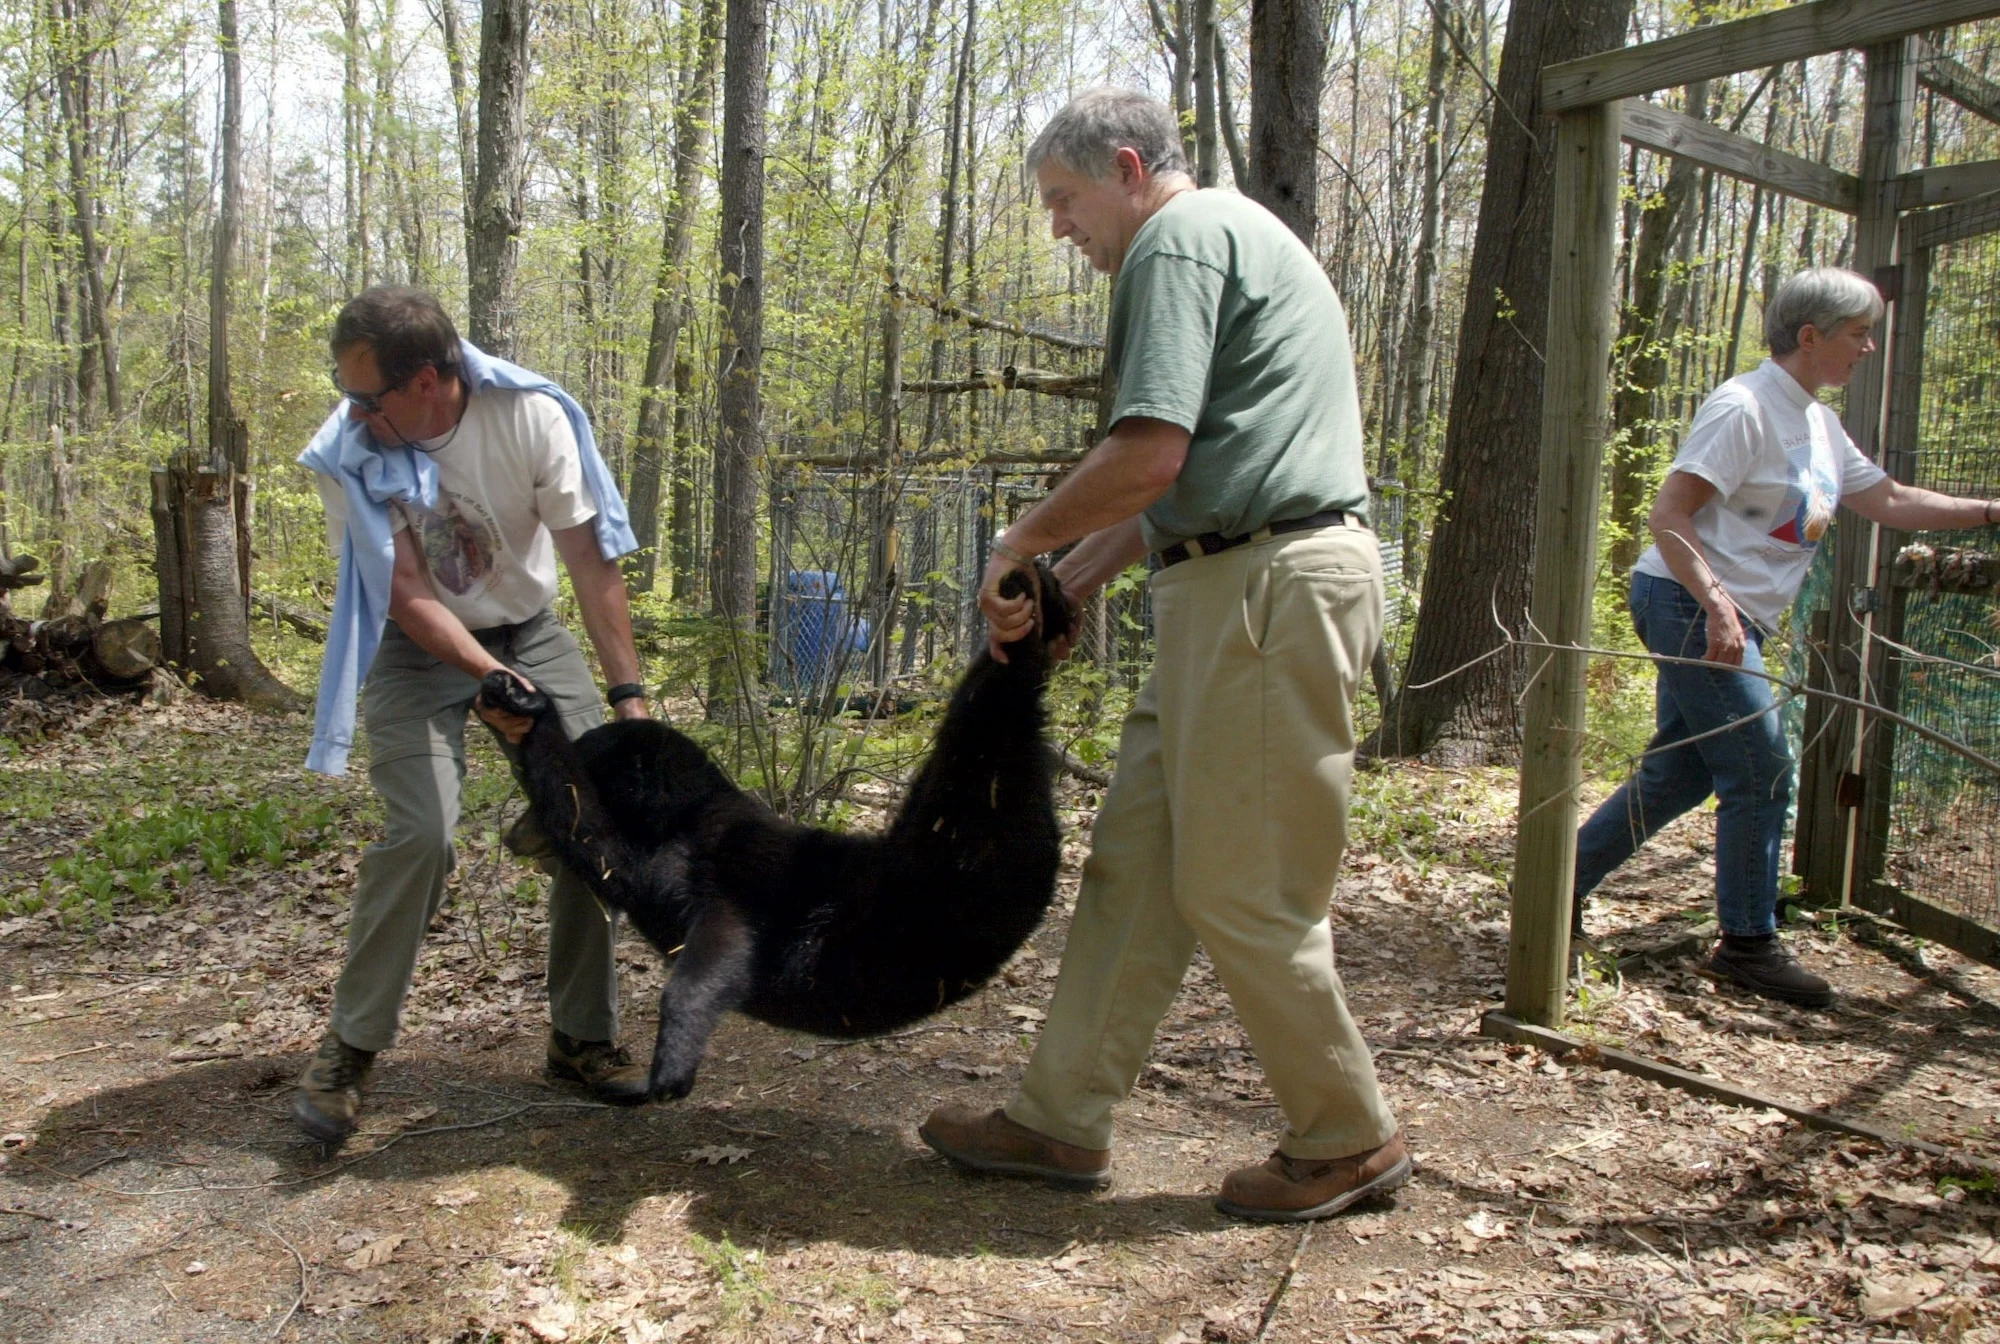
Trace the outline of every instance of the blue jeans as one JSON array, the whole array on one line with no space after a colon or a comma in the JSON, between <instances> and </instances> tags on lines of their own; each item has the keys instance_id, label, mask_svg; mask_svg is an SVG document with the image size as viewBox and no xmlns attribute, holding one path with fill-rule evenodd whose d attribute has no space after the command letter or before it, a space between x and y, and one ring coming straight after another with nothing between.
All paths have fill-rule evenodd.
<instances>
[{"instance_id":1,"label":"blue jeans","mask_svg":"<svg viewBox=\"0 0 2000 1344\"><path fill-rule=\"evenodd\" d=\"M1579 830L1574 893L1579 902L1655 832L1715 794L1718 799L1715 854L1717 911L1723 933L1753 938L1774 932L1782 832L1790 798L1793 763L1768 681L1717 665L1697 666L1657 664L1656 730L1639 770ZM1631 587L1631 613L1640 638L1649 650L1660 655L1700 658L1706 646L1705 613L1688 590L1673 580L1634 574ZM1763 672L1762 632L1746 621L1745 669ZM1738 720L1737 727L1690 744L1685 740Z\"/></svg>"}]
</instances>

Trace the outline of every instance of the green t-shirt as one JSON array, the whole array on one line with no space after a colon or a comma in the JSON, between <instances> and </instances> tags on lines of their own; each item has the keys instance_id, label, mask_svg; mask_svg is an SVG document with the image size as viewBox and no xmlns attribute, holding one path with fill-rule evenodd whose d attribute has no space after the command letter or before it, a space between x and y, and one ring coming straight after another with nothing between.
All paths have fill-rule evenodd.
<instances>
[{"instance_id":1,"label":"green t-shirt","mask_svg":"<svg viewBox=\"0 0 2000 1344\"><path fill-rule=\"evenodd\" d=\"M1105 370L1114 382L1112 424L1129 415L1155 418L1182 426L1192 437L1177 482L1143 514L1144 539L1153 550L1205 533L1236 535L1334 508L1366 515L1368 498L1355 374L1345 311L1309 250L1272 213L1241 195L1212 189L1185 192L1165 204L1135 235L1114 285Z\"/></svg>"}]
</instances>

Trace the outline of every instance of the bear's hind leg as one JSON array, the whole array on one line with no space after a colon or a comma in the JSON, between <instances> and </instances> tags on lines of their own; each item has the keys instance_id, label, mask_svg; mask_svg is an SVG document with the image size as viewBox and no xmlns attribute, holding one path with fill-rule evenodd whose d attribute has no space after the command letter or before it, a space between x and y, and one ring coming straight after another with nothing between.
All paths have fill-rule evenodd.
<instances>
[{"instance_id":1,"label":"bear's hind leg","mask_svg":"<svg viewBox=\"0 0 2000 1344\"><path fill-rule=\"evenodd\" d=\"M750 990L754 943L752 931L739 913L726 905L711 904L694 919L661 997L658 1032L650 1077L651 1097L681 1099L689 1093L710 1036L724 1014L739 1007Z\"/></svg>"}]
</instances>

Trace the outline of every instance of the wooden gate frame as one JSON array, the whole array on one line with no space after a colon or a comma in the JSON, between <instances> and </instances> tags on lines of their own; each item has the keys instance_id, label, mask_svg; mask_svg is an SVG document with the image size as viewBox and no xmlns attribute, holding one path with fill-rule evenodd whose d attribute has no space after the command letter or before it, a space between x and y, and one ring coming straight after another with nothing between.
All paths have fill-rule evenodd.
<instances>
[{"instance_id":1,"label":"wooden gate frame","mask_svg":"<svg viewBox=\"0 0 2000 1344\"><path fill-rule=\"evenodd\" d=\"M2000 932L1922 899L1886 879L1897 724L1879 718L1866 723L1858 750L1859 773L1841 776L1830 799L1822 775L1813 813L1822 826L1831 812L1835 825L1851 816L1852 856L1848 869L1830 872L1825 889L1813 883L1800 850L1798 870L1807 875L1812 895L1838 899L1831 880L1842 879L1847 899L1866 910L1889 917L1913 933L1947 945L1986 964L2000 966ZM1900 300L1895 311L1887 419L1881 465L1897 480L1911 483L1916 473L1920 434L1919 418L1931 264L1934 248L2000 231L2000 191L1902 218L1898 236ZM1902 642L1911 582L1897 575L1893 561L1909 538L1906 532L1877 526L1873 543L1878 562L1872 588L1857 590L1850 606L1866 608L1870 636L1879 624L1890 641ZM1863 648L1876 703L1893 712L1899 707L1902 667L1889 644L1872 638ZM2000 123L2000 97L1980 111Z\"/></svg>"},{"instance_id":2,"label":"wooden gate frame","mask_svg":"<svg viewBox=\"0 0 2000 1344\"><path fill-rule=\"evenodd\" d=\"M1815 0L1809 3L1547 67L1538 86L1540 110L1557 113L1554 232L1531 619L1541 649L1526 694L1506 1001L1508 1015L1539 1026L1559 1027L1565 1005L1579 787L1586 718L1585 669L1596 558L1601 458L1608 430L1607 386L1613 334L1620 139L1856 217L1854 269L1876 276L1891 304L1890 346L1896 335L1899 223L1904 212L1956 203L1967 213L2000 215L2000 161L1906 172L1914 96L1918 82L1989 117L2000 111L2000 90L1929 50L1918 35L2000 15L2000 0ZM1866 53L1866 105L1860 172L1848 174L1640 101L1646 93L1847 49ZM1824 900L1845 900L1854 868L1854 789L1842 790L1843 776L1861 769L1855 713L1808 710L1814 748L1804 763L1796 854L1810 889ZM1872 614L1838 599L1813 630L1826 689L1853 696L1869 646ZM1847 395L1846 430L1866 456L1881 456L1886 350L1858 365ZM1866 546L1836 546L1835 595L1875 590L1881 549L1869 523L1842 509L1839 536L1867 536Z\"/></svg>"}]
</instances>

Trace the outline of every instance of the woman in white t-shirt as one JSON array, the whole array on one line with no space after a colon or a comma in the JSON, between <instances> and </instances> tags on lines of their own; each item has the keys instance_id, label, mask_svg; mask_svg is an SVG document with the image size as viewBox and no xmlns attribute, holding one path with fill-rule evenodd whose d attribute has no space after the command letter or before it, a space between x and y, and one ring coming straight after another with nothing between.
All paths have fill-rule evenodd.
<instances>
[{"instance_id":1,"label":"woman in white t-shirt","mask_svg":"<svg viewBox=\"0 0 2000 1344\"><path fill-rule=\"evenodd\" d=\"M1580 936L1585 896L1661 826L1717 795L1716 892L1721 936L1705 969L1764 996L1818 1008L1832 1001L1828 981L1801 968L1776 937L1777 876L1793 763L1763 670L1761 644L1796 597L1818 545L1841 503L1870 521L1909 530L1977 527L2000 519L2000 503L1947 496L1896 482L1860 454L1817 392L1846 385L1857 363L1871 351L1884 304L1872 284L1852 271L1822 267L1794 275L1781 286L1765 313L1771 358L1716 390L1699 410L1648 518L1655 543L1634 566L1630 605L1639 636L1653 654L1701 661L1701 665L1657 663L1656 731L1639 771L1593 814L1579 832L1572 919Z\"/></svg>"}]
</instances>

